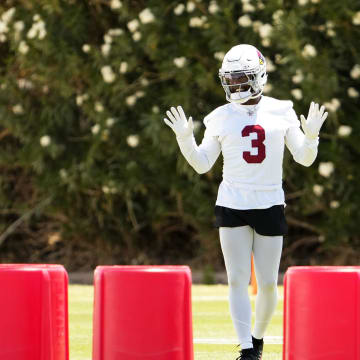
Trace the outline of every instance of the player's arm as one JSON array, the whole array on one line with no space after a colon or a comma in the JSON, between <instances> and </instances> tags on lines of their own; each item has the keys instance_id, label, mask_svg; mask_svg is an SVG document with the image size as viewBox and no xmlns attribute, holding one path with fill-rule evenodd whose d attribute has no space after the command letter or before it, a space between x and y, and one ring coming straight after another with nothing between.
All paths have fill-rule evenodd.
<instances>
[{"instance_id":1,"label":"player's arm","mask_svg":"<svg viewBox=\"0 0 360 360\"><path fill-rule=\"evenodd\" d=\"M173 107L168 111L166 113L168 118L165 118L164 121L174 132L176 134L176 138L182 154L188 162L194 169L197 173L201 174L209 171L215 162L219 155L221 150L220 144L216 137L208 136L204 136L202 143L198 146L196 143L193 133L194 128L192 118L187 119L181 106L176 107L178 108Z\"/></svg>"},{"instance_id":2,"label":"player's arm","mask_svg":"<svg viewBox=\"0 0 360 360\"><path fill-rule=\"evenodd\" d=\"M292 154L295 161L305 166L310 166L316 158L319 140L319 133L322 126L328 115L324 106L319 107L317 103L311 102L307 119L302 115L300 116L303 133L299 127L290 127L287 132L285 140L287 146Z\"/></svg>"}]
</instances>

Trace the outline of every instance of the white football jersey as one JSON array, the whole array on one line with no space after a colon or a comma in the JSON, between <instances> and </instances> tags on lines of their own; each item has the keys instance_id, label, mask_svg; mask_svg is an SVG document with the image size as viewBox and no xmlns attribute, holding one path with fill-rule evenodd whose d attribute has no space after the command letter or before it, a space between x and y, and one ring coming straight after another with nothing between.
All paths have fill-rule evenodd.
<instances>
[{"instance_id":1,"label":"white football jersey","mask_svg":"<svg viewBox=\"0 0 360 360\"><path fill-rule=\"evenodd\" d=\"M181 151L190 164L200 173L208 171L212 166L221 152L223 156L223 180L219 187L216 205L237 209L252 209L267 208L274 205L285 204L284 193L282 187L282 167L285 143L298 163L308 166L316 159L318 140L307 140L300 128L300 123L295 112L291 101L285 101L263 96L258 104L252 106L230 103L219 107L205 117L204 122L206 128L203 141L200 146L196 146L195 139L178 139Z\"/></svg>"}]
</instances>

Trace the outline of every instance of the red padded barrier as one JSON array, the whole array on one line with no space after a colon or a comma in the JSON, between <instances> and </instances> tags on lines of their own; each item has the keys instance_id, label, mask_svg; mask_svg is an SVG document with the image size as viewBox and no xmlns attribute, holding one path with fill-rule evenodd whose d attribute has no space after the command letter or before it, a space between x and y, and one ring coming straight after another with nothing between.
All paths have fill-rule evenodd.
<instances>
[{"instance_id":1,"label":"red padded barrier","mask_svg":"<svg viewBox=\"0 0 360 360\"><path fill-rule=\"evenodd\" d=\"M193 360L192 318L191 309L191 272L188 266L98 266L95 271L94 282L95 286L93 328L93 360Z\"/></svg>"},{"instance_id":2,"label":"red padded barrier","mask_svg":"<svg viewBox=\"0 0 360 360\"><path fill-rule=\"evenodd\" d=\"M0 360L69 360L68 341L68 308L67 295L68 277L65 268L59 265L0 264L0 282L1 286L0 307Z\"/></svg>"},{"instance_id":3,"label":"red padded barrier","mask_svg":"<svg viewBox=\"0 0 360 360\"><path fill-rule=\"evenodd\" d=\"M360 266L353 267L349 266L305 266L303 267L290 267L286 272L284 282L284 324L283 360L289 360L360 360Z\"/></svg>"}]
</instances>

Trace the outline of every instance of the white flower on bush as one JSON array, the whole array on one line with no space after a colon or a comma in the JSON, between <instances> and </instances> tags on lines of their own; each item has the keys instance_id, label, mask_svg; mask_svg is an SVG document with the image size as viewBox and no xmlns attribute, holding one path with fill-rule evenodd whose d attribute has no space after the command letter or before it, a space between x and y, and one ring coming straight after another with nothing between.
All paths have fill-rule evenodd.
<instances>
[{"instance_id":1,"label":"white flower on bush","mask_svg":"<svg viewBox=\"0 0 360 360\"><path fill-rule=\"evenodd\" d=\"M100 125L98 124L96 124L91 127L91 131L93 135L97 135L100 131Z\"/></svg>"},{"instance_id":2,"label":"white flower on bush","mask_svg":"<svg viewBox=\"0 0 360 360\"><path fill-rule=\"evenodd\" d=\"M5 21L0 20L0 34L2 34L2 35L8 32L9 30L8 25L7 27L7 23L3 22Z\"/></svg>"},{"instance_id":3,"label":"white flower on bush","mask_svg":"<svg viewBox=\"0 0 360 360\"><path fill-rule=\"evenodd\" d=\"M127 26L131 33L135 32L137 30L140 24L138 20L136 19L134 19L127 23Z\"/></svg>"},{"instance_id":4,"label":"white flower on bush","mask_svg":"<svg viewBox=\"0 0 360 360\"><path fill-rule=\"evenodd\" d=\"M13 7L11 8L10 8L1 15L1 20L6 24L8 24L12 19L12 18L15 13L16 9Z\"/></svg>"},{"instance_id":5,"label":"white flower on bush","mask_svg":"<svg viewBox=\"0 0 360 360\"><path fill-rule=\"evenodd\" d=\"M239 16L238 23L239 25L243 27L248 27L252 25L252 21L250 17L248 16L250 15L244 15L240 17Z\"/></svg>"},{"instance_id":6,"label":"white flower on bush","mask_svg":"<svg viewBox=\"0 0 360 360\"><path fill-rule=\"evenodd\" d=\"M341 125L338 129L338 135L342 137L346 137L350 135L352 131L352 127L345 125Z\"/></svg>"},{"instance_id":7,"label":"white flower on bush","mask_svg":"<svg viewBox=\"0 0 360 360\"><path fill-rule=\"evenodd\" d=\"M360 78L360 66L359 64L355 64L350 73L351 78L356 79Z\"/></svg>"},{"instance_id":8,"label":"white flower on bush","mask_svg":"<svg viewBox=\"0 0 360 360\"><path fill-rule=\"evenodd\" d=\"M108 34L113 37L115 36L119 36L123 34L123 30L120 28L115 28L113 29L109 29Z\"/></svg>"},{"instance_id":9,"label":"white flower on bush","mask_svg":"<svg viewBox=\"0 0 360 360\"><path fill-rule=\"evenodd\" d=\"M106 126L108 127L112 127L115 123L115 119L113 118L110 118L106 119Z\"/></svg>"},{"instance_id":10,"label":"white flower on bush","mask_svg":"<svg viewBox=\"0 0 360 360\"><path fill-rule=\"evenodd\" d=\"M330 37L335 37L336 36L336 32L332 29L327 29L326 34Z\"/></svg>"},{"instance_id":11,"label":"white flower on bush","mask_svg":"<svg viewBox=\"0 0 360 360\"><path fill-rule=\"evenodd\" d=\"M301 6L305 6L308 2L308 0L298 0L298 4Z\"/></svg>"},{"instance_id":12,"label":"white flower on bush","mask_svg":"<svg viewBox=\"0 0 360 360\"><path fill-rule=\"evenodd\" d=\"M315 47L314 46L310 44L306 44L303 49L302 54L304 58L311 58L316 56L317 55L317 51Z\"/></svg>"},{"instance_id":13,"label":"white flower on bush","mask_svg":"<svg viewBox=\"0 0 360 360\"><path fill-rule=\"evenodd\" d=\"M96 103L95 101L95 105L94 108L96 112L102 113L104 110L104 106L103 108L102 102L101 104L98 100Z\"/></svg>"},{"instance_id":14,"label":"white flower on bush","mask_svg":"<svg viewBox=\"0 0 360 360\"><path fill-rule=\"evenodd\" d=\"M159 107L155 105L152 107L152 111L154 114L158 114L160 111Z\"/></svg>"},{"instance_id":15,"label":"white flower on bush","mask_svg":"<svg viewBox=\"0 0 360 360\"><path fill-rule=\"evenodd\" d=\"M103 193L106 194L113 194L117 193L117 191L116 187L108 185L103 185L102 188Z\"/></svg>"},{"instance_id":16,"label":"white flower on bush","mask_svg":"<svg viewBox=\"0 0 360 360\"><path fill-rule=\"evenodd\" d=\"M210 3L208 10L210 14L215 14L219 11L219 7L216 1L214 0L212 0Z\"/></svg>"},{"instance_id":17,"label":"white flower on bush","mask_svg":"<svg viewBox=\"0 0 360 360\"><path fill-rule=\"evenodd\" d=\"M321 196L323 194L324 188L322 185L316 184L313 187L313 191L316 196Z\"/></svg>"},{"instance_id":18,"label":"white flower on bush","mask_svg":"<svg viewBox=\"0 0 360 360\"><path fill-rule=\"evenodd\" d=\"M254 32L257 32L258 34L260 27L264 24L261 21L257 20L253 22L252 25Z\"/></svg>"},{"instance_id":19,"label":"white flower on bush","mask_svg":"<svg viewBox=\"0 0 360 360\"><path fill-rule=\"evenodd\" d=\"M194 11L196 7L194 2L190 1L187 3L187 4L186 8L189 13Z\"/></svg>"},{"instance_id":20,"label":"white flower on bush","mask_svg":"<svg viewBox=\"0 0 360 360\"><path fill-rule=\"evenodd\" d=\"M302 71L298 69L295 74L292 78L293 83L298 84L302 82L304 78L303 72Z\"/></svg>"},{"instance_id":21,"label":"white flower on bush","mask_svg":"<svg viewBox=\"0 0 360 360\"><path fill-rule=\"evenodd\" d=\"M125 101L127 105L131 107L134 106L137 100L137 97L133 95L126 97Z\"/></svg>"},{"instance_id":22,"label":"white flower on bush","mask_svg":"<svg viewBox=\"0 0 360 360\"><path fill-rule=\"evenodd\" d=\"M272 72L276 70L276 67L273 63L270 58L266 58L266 68L267 72Z\"/></svg>"},{"instance_id":23,"label":"white flower on bush","mask_svg":"<svg viewBox=\"0 0 360 360\"><path fill-rule=\"evenodd\" d=\"M355 98L359 97L359 93L355 88L351 87L349 88L348 88L347 92L349 97L354 98Z\"/></svg>"},{"instance_id":24,"label":"white flower on bush","mask_svg":"<svg viewBox=\"0 0 360 360\"><path fill-rule=\"evenodd\" d=\"M84 94L82 95L77 95L76 98L76 103L79 107L80 106L82 105L84 101L88 100L89 96L88 94Z\"/></svg>"},{"instance_id":25,"label":"white flower on bush","mask_svg":"<svg viewBox=\"0 0 360 360\"><path fill-rule=\"evenodd\" d=\"M136 32L132 35L134 41L136 42L140 40L142 36L140 32L138 31Z\"/></svg>"},{"instance_id":26,"label":"white flower on bush","mask_svg":"<svg viewBox=\"0 0 360 360\"><path fill-rule=\"evenodd\" d=\"M20 115L24 113L24 110L21 104L18 104L12 107L13 114L14 113L16 115Z\"/></svg>"},{"instance_id":27,"label":"white flower on bush","mask_svg":"<svg viewBox=\"0 0 360 360\"><path fill-rule=\"evenodd\" d=\"M24 30L25 26L24 22L22 21L16 21L13 26L14 30L15 34L14 32L15 41L19 41L21 36L21 32Z\"/></svg>"},{"instance_id":28,"label":"white flower on bush","mask_svg":"<svg viewBox=\"0 0 360 360\"><path fill-rule=\"evenodd\" d=\"M269 47L271 44L271 42L269 38L264 38L263 40L262 38L261 44L265 47Z\"/></svg>"},{"instance_id":29,"label":"white flower on bush","mask_svg":"<svg viewBox=\"0 0 360 360\"><path fill-rule=\"evenodd\" d=\"M360 25L360 11L359 11L355 13L353 17L352 21L354 25Z\"/></svg>"},{"instance_id":30,"label":"white flower on bush","mask_svg":"<svg viewBox=\"0 0 360 360\"><path fill-rule=\"evenodd\" d=\"M303 97L302 90L297 88L296 89L292 89L291 92L292 96L297 100L301 100Z\"/></svg>"},{"instance_id":31,"label":"white flower on bush","mask_svg":"<svg viewBox=\"0 0 360 360\"><path fill-rule=\"evenodd\" d=\"M107 33L108 34L105 34L103 38L104 38L104 43L109 44L111 44L113 40L111 35Z\"/></svg>"},{"instance_id":32,"label":"white flower on bush","mask_svg":"<svg viewBox=\"0 0 360 360\"><path fill-rule=\"evenodd\" d=\"M25 41L21 41L19 44L18 49L20 53L24 55L28 53L29 49L29 47Z\"/></svg>"},{"instance_id":33,"label":"white flower on bush","mask_svg":"<svg viewBox=\"0 0 360 360\"><path fill-rule=\"evenodd\" d=\"M110 5L111 9L116 10L120 9L122 6L122 4L120 0L111 0L110 3Z\"/></svg>"},{"instance_id":34,"label":"white flower on bush","mask_svg":"<svg viewBox=\"0 0 360 360\"><path fill-rule=\"evenodd\" d=\"M30 81L26 79L21 79L23 78L19 79L18 80L18 87L21 89L32 89L33 87L33 83Z\"/></svg>"},{"instance_id":35,"label":"white flower on bush","mask_svg":"<svg viewBox=\"0 0 360 360\"><path fill-rule=\"evenodd\" d=\"M273 29L272 25L268 24L263 24L259 29L259 34L261 38L268 38L270 36Z\"/></svg>"},{"instance_id":36,"label":"white flower on bush","mask_svg":"<svg viewBox=\"0 0 360 360\"><path fill-rule=\"evenodd\" d=\"M7 41L7 38L5 34L0 34L0 42L3 43Z\"/></svg>"},{"instance_id":37,"label":"white flower on bush","mask_svg":"<svg viewBox=\"0 0 360 360\"><path fill-rule=\"evenodd\" d=\"M184 12L185 8L185 5L183 4L179 4L179 6L178 4L174 10L175 15L180 15Z\"/></svg>"},{"instance_id":38,"label":"white flower on bush","mask_svg":"<svg viewBox=\"0 0 360 360\"><path fill-rule=\"evenodd\" d=\"M129 135L126 140L128 145L129 146L133 148L137 147L139 143L139 136L137 135Z\"/></svg>"},{"instance_id":39,"label":"white flower on bush","mask_svg":"<svg viewBox=\"0 0 360 360\"><path fill-rule=\"evenodd\" d=\"M201 16L203 17L194 17L190 18L189 25L191 27L203 27L207 20L207 17L205 16Z\"/></svg>"},{"instance_id":40,"label":"white flower on bush","mask_svg":"<svg viewBox=\"0 0 360 360\"><path fill-rule=\"evenodd\" d=\"M328 102L324 103L325 108L332 112L336 112L340 106L341 105L340 101L336 98L334 98L330 101L332 102Z\"/></svg>"},{"instance_id":41,"label":"white flower on bush","mask_svg":"<svg viewBox=\"0 0 360 360\"><path fill-rule=\"evenodd\" d=\"M255 11L255 7L249 3L244 3L243 6L243 11L246 12L253 12Z\"/></svg>"},{"instance_id":42,"label":"white flower on bush","mask_svg":"<svg viewBox=\"0 0 360 360\"><path fill-rule=\"evenodd\" d=\"M68 175L67 171L65 170L67 169L63 169L63 168L59 170L59 174L60 176L63 180L67 179Z\"/></svg>"},{"instance_id":43,"label":"white flower on bush","mask_svg":"<svg viewBox=\"0 0 360 360\"><path fill-rule=\"evenodd\" d=\"M339 207L340 205L339 201L334 200L330 202L330 207L333 209L335 209Z\"/></svg>"},{"instance_id":44,"label":"white flower on bush","mask_svg":"<svg viewBox=\"0 0 360 360\"><path fill-rule=\"evenodd\" d=\"M121 62L119 69L119 72L123 74L127 72L128 68L128 63L126 62Z\"/></svg>"},{"instance_id":45,"label":"white flower on bush","mask_svg":"<svg viewBox=\"0 0 360 360\"><path fill-rule=\"evenodd\" d=\"M27 34L27 36L29 39L33 39L37 37L37 38L41 40L44 39L47 33L45 27L45 23L37 13L33 18L34 22L29 30Z\"/></svg>"},{"instance_id":46,"label":"white flower on bush","mask_svg":"<svg viewBox=\"0 0 360 360\"><path fill-rule=\"evenodd\" d=\"M214 58L220 61L223 61L225 54L224 52L217 52L214 54Z\"/></svg>"},{"instance_id":47,"label":"white flower on bush","mask_svg":"<svg viewBox=\"0 0 360 360\"><path fill-rule=\"evenodd\" d=\"M177 57L179 58L174 58L173 63L174 61L175 66L177 66L179 68L185 67L184 66L186 62L186 58L184 57Z\"/></svg>"},{"instance_id":48,"label":"white flower on bush","mask_svg":"<svg viewBox=\"0 0 360 360\"><path fill-rule=\"evenodd\" d=\"M149 80L146 78L141 78L140 82L143 87L147 87L149 84Z\"/></svg>"},{"instance_id":49,"label":"white flower on bush","mask_svg":"<svg viewBox=\"0 0 360 360\"><path fill-rule=\"evenodd\" d=\"M89 53L91 49L90 45L88 44L84 44L82 47L82 51L85 53Z\"/></svg>"},{"instance_id":50,"label":"white flower on bush","mask_svg":"<svg viewBox=\"0 0 360 360\"><path fill-rule=\"evenodd\" d=\"M145 92L143 91L137 91L135 94L136 98L141 98L145 96Z\"/></svg>"},{"instance_id":51,"label":"white flower on bush","mask_svg":"<svg viewBox=\"0 0 360 360\"><path fill-rule=\"evenodd\" d=\"M40 144L42 147L46 147L50 145L51 141L51 140L50 136L46 135L45 135L41 137L40 140Z\"/></svg>"},{"instance_id":52,"label":"white flower on bush","mask_svg":"<svg viewBox=\"0 0 360 360\"><path fill-rule=\"evenodd\" d=\"M331 162L320 162L318 170L320 175L324 177L330 177L330 176L334 170L334 164Z\"/></svg>"},{"instance_id":53,"label":"white flower on bush","mask_svg":"<svg viewBox=\"0 0 360 360\"><path fill-rule=\"evenodd\" d=\"M115 81L116 75L113 71L111 67L111 66L108 66L108 65L101 68L101 73L103 78L106 83L111 83Z\"/></svg>"},{"instance_id":54,"label":"white flower on bush","mask_svg":"<svg viewBox=\"0 0 360 360\"><path fill-rule=\"evenodd\" d=\"M270 93L272 91L273 87L269 82L267 82L264 87L264 90L263 90L265 94Z\"/></svg>"},{"instance_id":55,"label":"white flower on bush","mask_svg":"<svg viewBox=\"0 0 360 360\"><path fill-rule=\"evenodd\" d=\"M275 25L279 25L281 22L284 12L285 11L278 9L280 10L275 11L272 16L273 20Z\"/></svg>"},{"instance_id":56,"label":"white flower on bush","mask_svg":"<svg viewBox=\"0 0 360 360\"><path fill-rule=\"evenodd\" d=\"M149 23L154 22L155 18L153 14L149 8L147 8L145 9L139 13L139 17L141 22L144 24L148 24Z\"/></svg>"},{"instance_id":57,"label":"white flower on bush","mask_svg":"<svg viewBox=\"0 0 360 360\"><path fill-rule=\"evenodd\" d=\"M106 43L101 46L101 51L103 55L103 56L107 57L109 55L111 48L111 44Z\"/></svg>"}]
</instances>

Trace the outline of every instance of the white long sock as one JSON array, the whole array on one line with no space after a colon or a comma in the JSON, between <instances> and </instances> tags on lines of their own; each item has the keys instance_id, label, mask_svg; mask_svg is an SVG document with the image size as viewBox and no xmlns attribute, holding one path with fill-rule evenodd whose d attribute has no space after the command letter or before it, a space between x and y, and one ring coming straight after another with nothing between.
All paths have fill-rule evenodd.
<instances>
[{"instance_id":1,"label":"white long sock","mask_svg":"<svg viewBox=\"0 0 360 360\"><path fill-rule=\"evenodd\" d=\"M278 273L281 255L283 240L283 236L266 236L260 235L255 232L253 249L254 255L254 261L258 287L258 291L255 306L255 324L253 334L255 338L260 339L264 337L266 330L276 308L277 302L277 285Z\"/></svg>"},{"instance_id":2,"label":"white long sock","mask_svg":"<svg viewBox=\"0 0 360 360\"><path fill-rule=\"evenodd\" d=\"M219 232L222 251L224 256L224 260L227 273L229 289L229 296L230 312L235 329L242 349L253 348L251 334L251 305L248 293L248 288L251 272L251 254L253 242L253 230L248 226L243 226L234 228L226 228L220 227Z\"/></svg>"}]
</instances>

